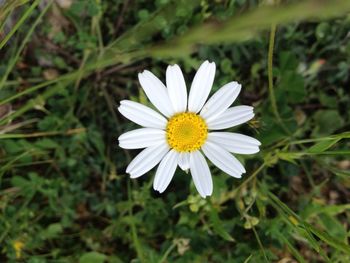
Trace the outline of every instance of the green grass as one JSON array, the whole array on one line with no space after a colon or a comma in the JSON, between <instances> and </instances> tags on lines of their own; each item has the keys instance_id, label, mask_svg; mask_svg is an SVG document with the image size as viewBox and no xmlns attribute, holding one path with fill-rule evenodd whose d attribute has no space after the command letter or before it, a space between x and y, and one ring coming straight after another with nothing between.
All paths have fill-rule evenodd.
<instances>
[{"instance_id":1,"label":"green grass","mask_svg":"<svg viewBox=\"0 0 350 263\"><path fill-rule=\"evenodd\" d=\"M349 72L350 45L348 39L350 1L340 0L278 1L274 4L256 0L180 1L161 0L153 1L119 1L77 0L68 8L59 7L55 1L23 1L5 1L0 8L0 49L0 262L97 262L275 262L292 259L298 262L349 262L350 183L349 142L350 115ZM176 63L183 69L188 87L197 67L206 59L217 62L217 71L213 90L232 80L238 80L244 87L238 103L255 106L256 117L247 124L232 129L256 137L263 143L260 154L237 157L245 164L247 172L241 180L231 178L211 165L215 191L212 197L203 200L197 193L189 175L178 169L172 182L164 194L160 195L152 190L153 171L136 180L131 180L124 170L137 151L126 151L117 146L117 136L136 127L122 117L116 110L120 100L127 98L149 104L137 81L137 73L147 68L164 80L166 65Z\"/></svg>"}]
</instances>

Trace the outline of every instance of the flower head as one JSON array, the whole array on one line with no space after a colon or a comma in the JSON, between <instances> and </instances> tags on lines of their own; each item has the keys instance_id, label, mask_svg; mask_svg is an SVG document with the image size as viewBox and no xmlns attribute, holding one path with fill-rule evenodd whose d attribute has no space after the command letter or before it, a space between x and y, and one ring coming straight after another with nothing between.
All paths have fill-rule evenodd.
<instances>
[{"instance_id":1,"label":"flower head","mask_svg":"<svg viewBox=\"0 0 350 263\"><path fill-rule=\"evenodd\" d=\"M215 165L223 171L233 177L240 178L242 174L246 172L243 166L231 153L244 154L252 154L259 151L260 142L251 137L236 133L216 131L236 126L248 121L254 117L253 108L249 106L240 106L230 107L238 95L242 86L236 82L230 82L222 87L207 101L214 79L216 69L215 64L205 61L198 70L193 80L188 97L185 81L179 65L168 66L166 73L166 86L153 74L146 70L138 75L140 83L148 98L159 112L139 103L127 100L120 101L119 112L134 123L144 127L122 134L119 138L119 146L126 149L138 149L145 148L132 161L125 171L130 174L132 178L140 177L149 171L159 163L153 184L153 188L161 193L168 187L178 165L182 170L190 170L196 188L202 197L211 196L213 189L213 184L209 168L203 154Z\"/></svg>"},{"instance_id":2,"label":"flower head","mask_svg":"<svg viewBox=\"0 0 350 263\"><path fill-rule=\"evenodd\" d=\"M13 242L13 247L15 251L16 257L17 259L21 258L22 252L24 245L24 243L22 241L18 240L17 240Z\"/></svg>"}]
</instances>

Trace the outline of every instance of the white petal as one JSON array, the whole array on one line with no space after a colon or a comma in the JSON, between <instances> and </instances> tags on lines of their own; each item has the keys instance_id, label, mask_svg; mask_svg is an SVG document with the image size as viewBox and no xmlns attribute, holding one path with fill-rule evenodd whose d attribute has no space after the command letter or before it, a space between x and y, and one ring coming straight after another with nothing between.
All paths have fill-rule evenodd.
<instances>
[{"instance_id":1,"label":"white petal","mask_svg":"<svg viewBox=\"0 0 350 263\"><path fill-rule=\"evenodd\" d=\"M163 129L165 129L167 122L167 120L161 115L155 111L150 108L139 103L127 100L122 100L124 101L120 101L121 105L118 109L119 111L122 115L135 123L145 127Z\"/></svg>"},{"instance_id":2,"label":"white petal","mask_svg":"<svg viewBox=\"0 0 350 263\"><path fill-rule=\"evenodd\" d=\"M174 150L170 150L162 160L157 170L153 184L154 191L155 190L160 192L160 193L164 192L170 183L174 175L177 166L179 154Z\"/></svg>"},{"instance_id":3,"label":"white petal","mask_svg":"<svg viewBox=\"0 0 350 263\"><path fill-rule=\"evenodd\" d=\"M259 152L259 147L261 144L259 141L254 138L242 134L226 132L213 132L208 134L208 138L207 140L214 143L231 152L241 154L251 154Z\"/></svg>"},{"instance_id":4,"label":"white petal","mask_svg":"<svg viewBox=\"0 0 350 263\"><path fill-rule=\"evenodd\" d=\"M206 121L208 126L208 129L213 130L217 130L229 128L244 123L248 121L254 117L253 108L254 107L248 106L243 105L241 106L237 106L229 108L221 114L212 119Z\"/></svg>"},{"instance_id":5,"label":"white petal","mask_svg":"<svg viewBox=\"0 0 350 263\"><path fill-rule=\"evenodd\" d=\"M197 72L193 80L189 94L188 109L190 112L194 112L196 113L200 111L208 97L214 81L216 67L214 62L210 63L206 60L200 67Z\"/></svg>"},{"instance_id":6,"label":"white petal","mask_svg":"<svg viewBox=\"0 0 350 263\"><path fill-rule=\"evenodd\" d=\"M185 112L187 107L187 93L185 81L181 70L179 66L175 64L174 66L169 65L166 71L166 84L168 91L169 96L174 109L175 113L181 112Z\"/></svg>"},{"instance_id":7,"label":"white petal","mask_svg":"<svg viewBox=\"0 0 350 263\"><path fill-rule=\"evenodd\" d=\"M213 190L213 186L212 179L208 165L205 159L202 154L198 151L195 151L190 153L190 169L193 180L196 188L200 195L204 198L211 195Z\"/></svg>"},{"instance_id":8,"label":"white petal","mask_svg":"<svg viewBox=\"0 0 350 263\"><path fill-rule=\"evenodd\" d=\"M167 144L161 144L155 145L147 148L140 152L131 162L125 171L131 175L131 178L136 178L141 176L150 170L157 165L169 150L169 148Z\"/></svg>"},{"instance_id":9,"label":"white petal","mask_svg":"<svg viewBox=\"0 0 350 263\"><path fill-rule=\"evenodd\" d=\"M184 171L189 169L190 167L190 153L184 152L183 152L179 154L178 164L181 169L184 170Z\"/></svg>"},{"instance_id":10,"label":"white petal","mask_svg":"<svg viewBox=\"0 0 350 263\"><path fill-rule=\"evenodd\" d=\"M166 138L165 131L159 129L149 128L140 128L142 129L138 129L131 131L127 132L123 134L118 138L120 147L126 149L137 149L144 148L158 144L162 143L166 144Z\"/></svg>"},{"instance_id":11,"label":"white petal","mask_svg":"<svg viewBox=\"0 0 350 263\"><path fill-rule=\"evenodd\" d=\"M234 177L239 178L241 177L241 174L246 172L242 164L231 154L229 152L218 146L213 143L207 141L202 147L202 149L204 153L210 161L220 169L226 173Z\"/></svg>"},{"instance_id":12,"label":"white petal","mask_svg":"<svg viewBox=\"0 0 350 263\"><path fill-rule=\"evenodd\" d=\"M174 114L174 110L173 110L167 90L163 83L152 73L146 70L142 73L138 74L139 81L141 85L147 96L154 106L163 114L168 117Z\"/></svg>"},{"instance_id":13,"label":"white petal","mask_svg":"<svg viewBox=\"0 0 350 263\"><path fill-rule=\"evenodd\" d=\"M241 88L241 85L237 82L230 82L219 89L208 101L203 107L201 111L200 115L208 121L224 112L235 100L240 92Z\"/></svg>"}]
</instances>

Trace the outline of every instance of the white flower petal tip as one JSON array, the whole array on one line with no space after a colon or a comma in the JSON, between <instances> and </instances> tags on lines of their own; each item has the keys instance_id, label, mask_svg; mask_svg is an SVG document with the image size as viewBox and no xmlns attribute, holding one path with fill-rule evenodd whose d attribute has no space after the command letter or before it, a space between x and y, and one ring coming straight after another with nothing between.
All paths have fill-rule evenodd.
<instances>
[{"instance_id":1,"label":"white flower petal tip","mask_svg":"<svg viewBox=\"0 0 350 263\"><path fill-rule=\"evenodd\" d=\"M153 188L160 193L164 192L170 183L174 175L177 165L179 155L176 151L172 150L170 150L162 160L157 170L154 181L153 182Z\"/></svg>"},{"instance_id":2,"label":"white flower petal tip","mask_svg":"<svg viewBox=\"0 0 350 263\"><path fill-rule=\"evenodd\" d=\"M154 106L163 114L168 117L174 114L174 111L171 105L170 99L166 88L164 85L154 74L147 70L142 71L144 72L138 74L138 78L141 85L147 96Z\"/></svg>"},{"instance_id":3,"label":"white flower petal tip","mask_svg":"<svg viewBox=\"0 0 350 263\"><path fill-rule=\"evenodd\" d=\"M242 174L246 172L245 168L243 166L234 156L224 149L210 142L207 142L206 144L202 146L202 149L204 153L211 162L220 169L231 176L237 178L241 178Z\"/></svg>"},{"instance_id":4,"label":"white flower petal tip","mask_svg":"<svg viewBox=\"0 0 350 263\"><path fill-rule=\"evenodd\" d=\"M207 99L213 84L214 79L215 75L216 67L215 62L209 63L209 61L204 61L206 62L202 63L194 77L189 95L188 107L188 111L196 113L200 111L204 104Z\"/></svg>"},{"instance_id":5,"label":"white flower petal tip","mask_svg":"<svg viewBox=\"0 0 350 263\"><path fill-rule=\"evenodd\" d=\"M155 111L148 107L136 102L128 100L124 100L119 103L122 104L118 107L118 111L125 117L135 123L145 127L152 128L164 129L167 123L167 120L161 115Z\"/></svg>"},{"instance_id":6,"label":"white flower petal tip","mask_svg":"<svg viewBox=\"0 0 350 263\"><path fill-rule=\"evenodd\" d=\"M208 134L208 142L210 142L214 143L219 146L220 146L230 152L240 154L253 154L259 152L260 150L261 143L259 141L252 137L241 134L228 132L212 132Z\"/></svg>"},{"instance_id":7,"label":"white flower petal tip","mask_svg":"<svg viewBox=\"0 0 350 263\"><path fill-rule=\"evenodd\" d=\"M173 107L175 112L182 112L186 111L187 105L187 92L185 80L182 72L180 67L176 64L174 65L170 65L167 67L166 74L166 84L169 96Z\"/></svg>"},{"instance_id":8,"label":"white flower petal tip","mask_svg":"<svg viewBox=\"0 0 350 263\"><path fill-rule=\"evenodd\" d=\"M136 178L141 176L146 173L158 164L169 150L169 148L167 144L165 144L161 143L147 148L140 152L130 163L126 170L126 173L129 173L131 178Z\"/></svg>"},{"instance_id":9,"label":"white flower petal tip","mask_svg":"<svg viewBox=\"0 0 350 263\"><path fill-rule=\"evenodd\" d=\"M211 196L213 191L213 186L212 179L208 165L202 154L198 151L197 151L190 153L190 169L195 186L199 194L204 198L207 196Z\"/></svg>"},{"instance_id":10,"label":"white flower petal tip","mask_svg":"<svg viewBox=\"0 0 350 263\"><path fill-rule=\"evenodd\" d=\"M253 107L244 105L240 105L242 106L237 106L229 108L219 115L214 118L207 120L207 124L209 129L212 130L218 130L225 129L239 125L246 122L250 120L254 117Z\"/></svg>"},{"instance_id":11,"label":"white flower petal tip","mask_svg":"<svg viewBox=\"0 0 350 263\"><path fill-rule=\"evenodd\" d=\"M147 128L140 128L142 129L138 129L131 131L127 132L118 137L119 145L120 147L126 149L137 149L146 148L161 143L166 144L166 135L165 131L159 129Z\"/></svg>"},{"instance_id":12,"label":"white flower petal tip","mask_svg":"<svg viewBox=\"0 0 350 263\"><path fill-rule=\"evenodd\" d=\"M207 102L203 107L200 113L200 115L208 121L209 121L222 113L235 101L239 94L241 90L241 85L237 82L233 81L225 85L218 90Z\"/></svg>"}]
</instances>

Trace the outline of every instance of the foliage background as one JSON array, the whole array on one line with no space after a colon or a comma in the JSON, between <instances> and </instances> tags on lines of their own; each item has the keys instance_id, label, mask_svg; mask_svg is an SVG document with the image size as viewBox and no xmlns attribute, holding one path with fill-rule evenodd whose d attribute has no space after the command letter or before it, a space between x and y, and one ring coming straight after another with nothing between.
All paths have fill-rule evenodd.
<instances>
[{"instance_id":1,"label":"foliage background","mask_svg":"<svg viewBox=\"0 0 350 263\"><path fill-rule=\"evenodd\" d=\"M350 2L346 0L280 1L236 0L153 1L139 0L58 0L54 1L2 0L0 4L0 185L0 262L81 262L314 262L350 262L349 229L350 190L349 131L350 123L349 62ZM213 91L229 81L236 80L243 84L243 91L237 103L255 106L256 118L234 130L256 137L263 143L262 150L258 155L238 157L245 165L248 173L240 180L232 179L213 166L214 195L206 200L199 197L188 174L178 170L168 190L161 196L151 189L154 171L137 180L130 180L125 173L126 165L138 151L124 151L117 146L117 136L135 127L116 112L118 102L125 98L148 103L137 81L137 73L148 68L163 80L167 64L177 63L182 67L189 85L198 66L205 59L217 62L217 72Z\"/></svg>"}]
</instances>

